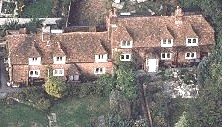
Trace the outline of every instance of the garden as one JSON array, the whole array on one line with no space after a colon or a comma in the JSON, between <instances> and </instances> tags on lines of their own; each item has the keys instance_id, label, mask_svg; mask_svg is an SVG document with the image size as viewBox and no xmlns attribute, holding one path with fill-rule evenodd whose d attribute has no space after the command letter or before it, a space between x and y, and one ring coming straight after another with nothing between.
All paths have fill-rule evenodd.
<instances>
[{"instance_id":1,"label":"garden","mask_svg":"<svg viewBox=\"0 0 222 127\"><path fill-rule=\"evenodd\" d=\"M107 96L103 96L100 91L100 87L94 83L90 82L91 83L83 83L78 85L80 86L70 87L69 89L65 94L57 97L51 96L41 87L31 87L23 89L20 93L12 93L6 96L4 99L0 100L0 125L3 125L5 127L17 126L28 127L44 127L48 125L48 116L51 112L56 114L57 123L56 123L59 127L70 126L95 126L99 124L98 117L103 116L107 116L109 112L109 100Z\"/></svg>"},{"instance_id":2,"label":"garden","mask_svg":"<svg viewBox=\"0 0 222 127\"><path fill-rule=\"evenodd\" d=\"M37 107L31 105L23 104L16 102L14 102L10 104L6 103L6 101L0 101L0 125L6 127L16 126L29 127L45 127L48 125L48 121L47 116L50 113L56 113L56 115L57 123L59 127L72 126L84 126L82 127L88 126L94 124L94 125L98 124L98 117L101 115L108 115L109 107L108 99L104 97L94 96L87 96L82 98L76 97L69 97L65 99L57 101L46 110L41 110L43 109L39 106L44 106L44 104L40 105Z\"/></svg>"}]
</instances>

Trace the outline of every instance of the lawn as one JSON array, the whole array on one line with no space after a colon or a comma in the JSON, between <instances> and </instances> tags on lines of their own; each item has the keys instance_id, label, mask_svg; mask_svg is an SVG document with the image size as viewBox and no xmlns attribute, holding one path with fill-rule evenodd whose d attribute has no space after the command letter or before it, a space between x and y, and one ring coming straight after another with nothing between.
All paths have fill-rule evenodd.
<instances>
[{"instance_id":1,"label":"lawn","mask_svg":"<svg viewBox=\"0 0 222 127\"><path fill-rule=\"evenodd\" d=\"M0 126L3 127L39 127L46 127L48 124L47 118L47 114L38 110L36 110L31 107L26 106L22 104L17 104L9 105L3 104L0 100Z\"/></svg>"},{"instance_id":2,"label":"lawn","mask_svg":"<svg viewBox=\"0 0 222 127\"><path fill-rule=\"evenodd\" d=\"M24 11L22 13L22 17L35 18L42 18L49 17L51 16L52 4L52 0L37 0L36 2L29 4L31 5L27 5L24 7Z\"/></svg>"},{"instance_id":3,"label":"lawn","mask_svg":"<svg viewBox=\"0 0 222 127\"><path fill-rule=\"evenodd\" d=\"M88 97L80 98L69 98L63 102L55 105L52 107L51 112L55 112L57 115L57 120L59 127L85 127L90 126L91 122L92 123L98 124L98 116L107 114L109 110L109 103L107 98L103 98L95 96L86 96Z\"/></svg>"},{"instance_id":4,"label":"lawn","mask_svg":"<svg viewBox=\"0 0 222 127\"><path fill-rule=\"evenodd\" d=\"M98 124L98 116L102 115L106 116L109 111L109 102L107 98L104 98L96 96L88 96L86 97L80 98L76 97L68 98L60 101L52 107L50 112L52 112L56 113L57 119L57 123L59 127L86 127L93 123ZM0 126L3 127L36 127L46 127L48 124L47 113L43 112L32 107L17 103L10 105L4 104L0 99Z\"/></svg>"}]
</instances>

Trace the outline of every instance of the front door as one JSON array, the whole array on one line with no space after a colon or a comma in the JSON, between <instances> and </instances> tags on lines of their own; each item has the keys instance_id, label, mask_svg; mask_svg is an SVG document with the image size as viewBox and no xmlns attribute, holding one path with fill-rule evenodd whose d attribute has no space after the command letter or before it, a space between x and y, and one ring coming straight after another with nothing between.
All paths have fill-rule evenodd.
<instances>
[{"instance_id":1,"label":"front door","mask_svg":"<svg viewBox=\"0 0 222 127\"><path fill-rule=\"evenodd\" d=\"M148 72L156 72L158 69L158 59L148 59L147 62Z\"/></svg>"}]
</instances>

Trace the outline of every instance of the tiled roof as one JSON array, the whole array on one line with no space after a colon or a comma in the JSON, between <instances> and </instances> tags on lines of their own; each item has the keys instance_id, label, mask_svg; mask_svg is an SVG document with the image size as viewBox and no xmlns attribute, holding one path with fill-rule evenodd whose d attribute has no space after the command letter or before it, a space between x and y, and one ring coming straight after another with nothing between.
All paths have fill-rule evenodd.
<instances>
[{"instance_id":1,"label":"tiled roof","mask_svg":"<svg viewBox=\"0 0 222 127\"><path fill-rule=\"evenodd\" d=\"M70 64L67 72L68 75L75 75L75 74L79 75L80 73L76 65L74 64Z\"/></svg>"},{"instance_id":2,"label":"tiled roof","mask_svg":"<svg viewBox=\"0 0 222 127\"><path fill-rule=\"evenodd\" d=\"M109 46L107 38L107 32L72 32L74 33L53 34L51 35L50 40L49 42L43 42L42 39L42 34L30 35L32 34L26 35L27 34L13 35L8 35L7 38L9 49L9 55L11 59L11 63L14 64L27 64L28 62L28 57L37 55L38 51L42 58L42 63L45 64L49 64L53 63L53 56L57 55L61 55L62 56L66 55L66 60L68 63L79 62L94 62L95 60L95 54L103 54L108 52L108 51L104 49L110 49ZM35 45L32 43L35 43L36 47L32 47Z\"/></svg>"},{"instance_id":3,"label":"tiled roof","mask_svg":"<svg viewBox=\"0 0 222 127\"><path fill-rule=\"evenodd\" d=\"M118 46L119 40L121 35L126 35L126 33L122 32L122 27L123 27L127 30L126 32L131 36L125 39L132 37L134 42L134 47L156 47L160 46L161 39L166 39L166 38L170 39L173 38L174 40L174 46L180 46L185 45L185 42L186 38L191 38L198 37L199 39L199 44L202 45L213 44L214 42L214 30L204 18L202 15L192 15L188 16L182 16L181 19L182 22L178 24L175 24L175 20L176 20L175 16L161 16L139 17L118 17L117 26L117 28L113 30L113 37L114 45L112 46ZM114 34L119 34L119 37L118 35Z\"/></svg>"}]
</instances>

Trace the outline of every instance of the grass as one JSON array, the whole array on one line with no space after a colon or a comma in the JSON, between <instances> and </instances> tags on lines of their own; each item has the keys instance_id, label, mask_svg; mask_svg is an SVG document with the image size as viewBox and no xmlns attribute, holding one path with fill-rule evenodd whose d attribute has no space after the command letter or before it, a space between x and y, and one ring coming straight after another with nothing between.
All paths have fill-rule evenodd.
<instances>
[{"instance_id":1,"label":"grass","mask_svg":"<svg viewBox=\"0 0 222 127\"><path fill-rule=\"evenodd\" d=\"M51 108L50 112L52 112L56 113L57 119L57 123L59 127L85 127L89 126L92 124L98 125L98 118L101 114L102 115L106 116L109 110L109 102L107 98L104 98L96 96L86 96L88 97L80 98L74 97L65 99L58 103L54 105ZM11 105L5 104L1 101L0 102L0 126L3 127L36 127L46 127L48 124L47 113L36 109L32 107L21 104L16 103Z\"/></svg>"},{"instance_id":2,"label":"grass","mask_svg":"<svg viewBox=\"0 0 222 127\"><path fill-rule=\"evenodd\" d=\"M33 3L24 7L24 10L22 14L22 17L37 18L42 18L49 17L51 16L52 4L52 0L37 0L37 2L35 3Z\"/></svg>"},{"instance_id":3,"label":"grass","mask_svg":"<svg viewBox=\"0 0 222 127\"><path fill-rule=\"evenodd\" d=\"M63 102L55 105L54 106L51 110L51 112L55 112L57 115L57 120L59 127L85 127L90 126L91 123L95 123L95 125L98 121L98 117L101 115L105 115L108 113L109 109L109 103L107 98L103 98L94 96L86 96L88 97L80 98L69 98Z\"/></svg>"},{"instance_id":4,"label":"grass","mask_svg":"<svg viewBox=\"0 0 222 127\"><path fill-rule=\"evenodd\" d=\"M15 127L19 126L24 127L46 127L48 124L47 118L47 114L38 110L33 109L32 107L26 106L22 104L17 104L9 105L3 104L0 100L0 126L5 127Z\"/></svg>"}]
</instances>

